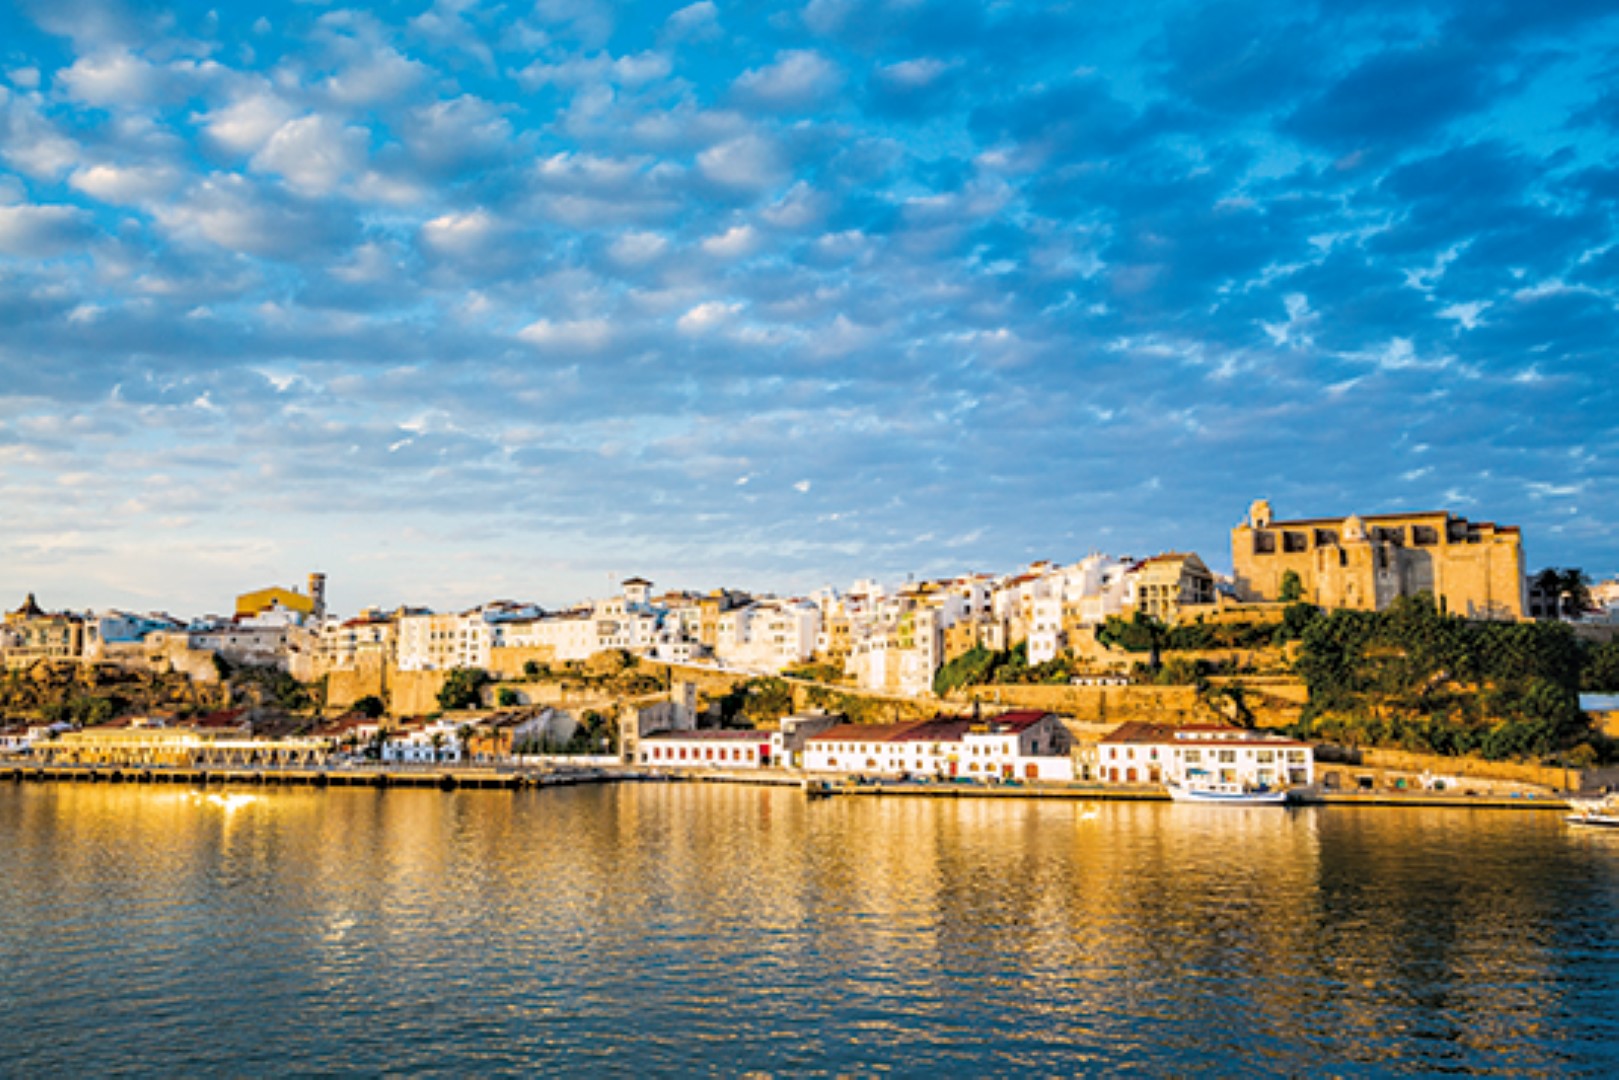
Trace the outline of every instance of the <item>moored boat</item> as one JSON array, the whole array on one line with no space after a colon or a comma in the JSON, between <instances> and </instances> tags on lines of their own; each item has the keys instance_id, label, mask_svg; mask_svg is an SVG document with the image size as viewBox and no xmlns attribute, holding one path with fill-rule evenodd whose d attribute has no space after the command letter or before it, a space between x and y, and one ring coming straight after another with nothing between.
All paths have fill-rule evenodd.
<instances>
[{"instance_id":1,"label":"moored boat","mask_svg":"<svg viewBox=\"0 0 1619 1080\"><path fill-rule=\"evenodd\" d=\"M1573 811L1565 819L1571 824L1590 827L1607 828L1619 828L1619 796L1610 795L1597 799L1570 799L1570 805Z\"/></svg>"},{"instance_id":2,"label":"moored boat","mask_svg":"<svg viewBox=\"0 0 1619 1080\"><path fill-rule=\"evenodd\" d=\"M1201 780L1193 780L1185 783L1169 782L1165 785L1172 799L1177 802L1238 805L1285 805L1289 799L1289 791L1279 788L1251 787L1243 784Z\"/></svg>"}]
</instances>

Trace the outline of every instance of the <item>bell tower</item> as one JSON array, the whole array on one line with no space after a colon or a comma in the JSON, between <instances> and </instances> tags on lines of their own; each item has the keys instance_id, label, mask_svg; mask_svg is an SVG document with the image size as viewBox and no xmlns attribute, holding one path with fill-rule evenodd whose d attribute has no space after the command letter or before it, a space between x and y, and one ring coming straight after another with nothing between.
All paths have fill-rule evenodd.
<instances>
[{"instance_id":1,"label":"bell tower","mask_svg":"<svg viewBox=\"0 0 1619 1080\"><path fill-rule=\"evenodd\" d=\"M315 571L308 576L308 595L311 602L311 621L317 624L325 619L326 613L325 589L326 575Z\"/></svg>"}]
</instances>

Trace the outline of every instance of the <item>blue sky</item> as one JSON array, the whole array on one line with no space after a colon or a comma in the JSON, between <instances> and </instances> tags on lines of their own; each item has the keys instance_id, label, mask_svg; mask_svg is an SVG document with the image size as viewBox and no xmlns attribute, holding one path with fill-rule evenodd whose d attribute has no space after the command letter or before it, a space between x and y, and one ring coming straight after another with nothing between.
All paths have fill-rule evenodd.
<instances>
[{"instance_id":1,"label":"blue sky","mask_svg":"<svg viewBox=\"0 0 1619 1080\"><path fill-rule=\"evenodd\" d=\"M334 603L463 605L502 595L560 605L635 572L669 586L797 590L873 577L1011 569L1027 560L1191 549L1229 568L1228 531L1261 496L1283 516L1441 508L1524 527L1530 563L1619 572L1619 244L1619 23L1611 3L958 3L900 0L608 4L586 1L128 6L91 0L22 0L0 10L0 599L34 589L47 605L225 610L235 592L325 569Z\"/></svg>"}]
</instances>

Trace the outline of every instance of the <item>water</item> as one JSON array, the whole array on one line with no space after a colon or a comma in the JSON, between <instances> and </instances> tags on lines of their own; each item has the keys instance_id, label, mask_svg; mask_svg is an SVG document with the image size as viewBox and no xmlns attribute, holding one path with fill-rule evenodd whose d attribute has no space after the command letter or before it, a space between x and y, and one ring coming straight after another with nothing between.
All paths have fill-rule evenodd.
<instances>
[{"instance_id":1,"label":"water","mask_svg":"<svg viewBox=\"0 0 1619 1080\"><path fill-rule=\"evenodd\" d=\"M990 800L836 799L808 802L794 790L686 785L555 789L529 792L271 791L232 801L161 789L76 785L0 786L0 1073L163 1075L326 1073L629 1073L1313 1075L1403 1074L1619 1075L1619 836L1570 830L1554 813L1330 808L1302 810Z\"/></svg>"}]
</instances>

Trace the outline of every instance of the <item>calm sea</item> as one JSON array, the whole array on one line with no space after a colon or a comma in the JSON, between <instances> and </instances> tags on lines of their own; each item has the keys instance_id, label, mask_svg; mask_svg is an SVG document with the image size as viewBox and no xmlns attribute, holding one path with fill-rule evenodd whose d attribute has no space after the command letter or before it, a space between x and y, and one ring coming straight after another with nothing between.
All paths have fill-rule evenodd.
<instances>
[{"instance_id":1,"label":"calm sea","mask_svg":"<svg viewBox=\"0 0 1619 1080\"><path fill-rule=\"evenodd\" d=\"M809 802L792 790L651 784L526 792L270 791L235 801L163 789L74 785L0 786L0 1075L278 1075L292 1073L589 1073L1361 1075L1412 1074L1619 1075L1619 836L1571 831L1556 814L1334 808L1299 810L989 800L837 799Z\"/></svg>"}]
</instances>

